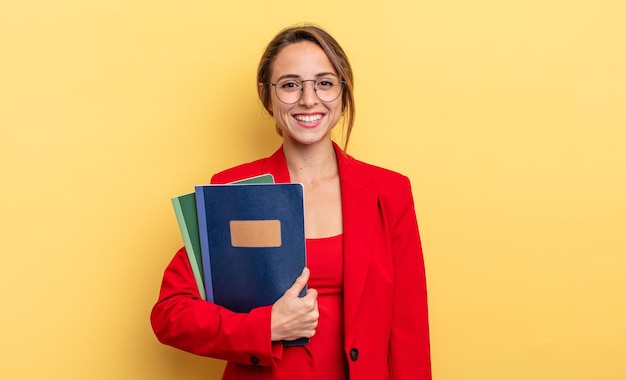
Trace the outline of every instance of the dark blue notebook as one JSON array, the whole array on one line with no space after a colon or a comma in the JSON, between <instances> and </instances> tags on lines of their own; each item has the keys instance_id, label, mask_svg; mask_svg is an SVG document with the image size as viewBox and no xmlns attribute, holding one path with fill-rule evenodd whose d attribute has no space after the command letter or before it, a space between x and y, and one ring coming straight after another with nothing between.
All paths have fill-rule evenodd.
<instances>
[{"instance_id":1,"label":"dark blue notebook","mask_svg":"<svg viewBox=\"0 0 626 380\"><path fill-rule=\"evenodd\" d=\"M304 218L303 185L296 183L282 184L250 184L200 185L195 188L201 250L207 300L215 303L235 312L248 312L255 307L271 305L290 287L306 265ZM307 339L285 344L305 344Z\"/></svg>"}]
</instances>

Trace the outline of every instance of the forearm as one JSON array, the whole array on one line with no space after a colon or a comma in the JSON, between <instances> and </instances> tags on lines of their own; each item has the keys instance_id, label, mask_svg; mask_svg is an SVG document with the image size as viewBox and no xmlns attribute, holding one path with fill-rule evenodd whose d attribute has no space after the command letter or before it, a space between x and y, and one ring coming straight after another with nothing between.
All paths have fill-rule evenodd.
<instances>
[{"instance_id":1,"label":"forearm","mask_svg":"<svg viewBox=\"0 0 626 380\"><path fill-rule=\"evenodd\" d=\"M272 366L276 353L273 354L270 327L271 306L254 309L249 313L235 313L200 298L185 252L181 250L176 255L166 270L163 279L159 299L153 308L151 316L151 323L156 336L163 343L195 354L247 364L251 364L251 358L255 357L253 365Z\"/></svg>"}]
</instances>

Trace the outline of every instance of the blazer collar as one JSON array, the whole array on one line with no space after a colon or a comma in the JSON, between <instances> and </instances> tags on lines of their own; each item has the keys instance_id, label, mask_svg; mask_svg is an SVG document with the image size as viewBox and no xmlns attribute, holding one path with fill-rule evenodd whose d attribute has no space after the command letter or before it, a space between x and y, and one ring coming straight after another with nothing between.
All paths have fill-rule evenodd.
<instances>
[{"instance_id":1,"label":"blazer collar","mask_svg":"<svg viewBox=\"0 0 626 380\"><path fill-rule=\"evenodd\" d=\"M340 178L342 186L342 197L343 195L344 185L348 185L349 189L357 191L365 187L373 181L367 174L367 171L363 172L363 165L343 151L334 141L333 144L338 163ZM286 183L290 182L290 177L282 145L282 146L264 161L262 172L272 173L276 183Z\"/></svg>"},{"instance_id":2,"label":"blazer collar","mask_svg":"<svg viewBox=\"0 0 626 380\"><path fill-rule=\"evenodd\" d=\"M287 183L291 182L289 173L282 145L281 147L265 160L262 166L262 173L271 173L274 177L274 181L277 183Z\"/></svg>"}]
</instances>

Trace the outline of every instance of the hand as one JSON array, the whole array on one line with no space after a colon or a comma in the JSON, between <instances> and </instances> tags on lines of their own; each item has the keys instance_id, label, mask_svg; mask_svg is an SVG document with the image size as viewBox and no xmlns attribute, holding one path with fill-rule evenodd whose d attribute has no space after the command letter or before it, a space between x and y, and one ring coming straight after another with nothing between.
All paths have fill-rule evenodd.
<instances>
[{"instance_id":1,"label":"hand","mask_svg":"<svg viewBox=\"0 0 626 380\"><path fill-rule=\"evenodd\" d=\"M308 282L310 276L310 272L308 268L304 268L302 274L296 279L294 283L273 305L271 313L271 329L272 341L291 340L302 338L310 338L315 334L315 330L318 324L319 313L317 299L318 294L316 290L308 288L306 294L302 299L299 295Z\"/></svg>"}]
</instances>

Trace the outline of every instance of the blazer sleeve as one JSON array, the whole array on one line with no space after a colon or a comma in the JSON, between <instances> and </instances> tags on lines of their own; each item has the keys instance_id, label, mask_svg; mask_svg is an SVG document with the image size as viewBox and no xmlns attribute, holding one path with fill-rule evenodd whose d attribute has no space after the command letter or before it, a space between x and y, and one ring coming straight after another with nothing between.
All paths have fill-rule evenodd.
<instances>
[{"instance_id":1,"label":"blazer sleeve","mask_svg":"<svg viewBox=\"0 0 626 380\"><path fill-rule=\"evenodd\" d=\"M250 313L235 313L213 303L201 299L193 275L185 249L181 247L165 270L158 300L152 309L151 322L154 333L160 342L194 354L227 360L232 362L257 366L272 366L282 354L282 344L271 342L271 306L253 309Z\"/></svg>"},{"instance_id":2,"label":"blazer sleeve","mask_svg":"<svg viewBox=\"0 0 626 380\"><path fill-rule=\"evenodd\" d=\"M405 177L403 185L398 191L397 199L399 203L394 207L396 215L392 218L395 222L391 231L391 240L393 256L394 274L393 307L390 344L390 363L391 377L395 380L428 380L432 379L431 370L426 281L423 256L409 179Z\"/></svg>"}]
</instances>

